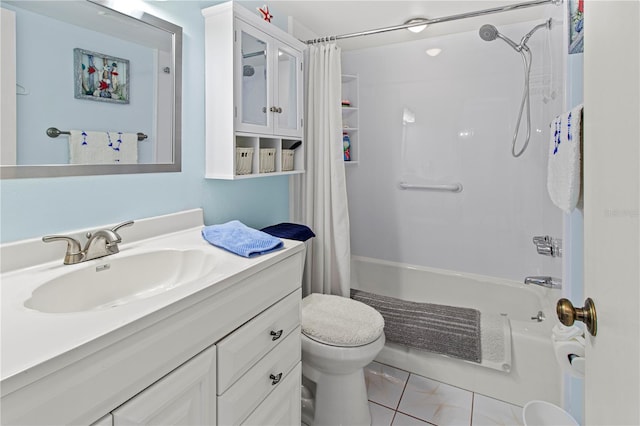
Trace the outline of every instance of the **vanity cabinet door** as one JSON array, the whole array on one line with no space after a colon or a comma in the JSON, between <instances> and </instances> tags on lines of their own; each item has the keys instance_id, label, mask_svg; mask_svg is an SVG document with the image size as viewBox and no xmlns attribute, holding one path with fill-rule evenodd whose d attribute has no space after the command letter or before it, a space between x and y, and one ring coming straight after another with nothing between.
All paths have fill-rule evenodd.
<instances>
[{"instance_id":1,"label":"vanity cabinet door","mask_svg":"<svg viewBox=\"0 0 640 426\"><path fill-rule=\"evenodd\" d=\"M184 364L112 412L114 426L153 425L216 425L216 347L212 346Z\"/></svg>"}]
</instances>

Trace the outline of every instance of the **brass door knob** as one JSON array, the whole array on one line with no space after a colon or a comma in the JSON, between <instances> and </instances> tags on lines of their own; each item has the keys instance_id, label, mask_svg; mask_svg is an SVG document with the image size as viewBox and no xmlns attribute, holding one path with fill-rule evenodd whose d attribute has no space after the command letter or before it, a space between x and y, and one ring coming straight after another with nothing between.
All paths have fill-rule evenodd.
<instances>
[{"instance_id":1,"label":"brass door knob","mask_svg":"<svg viewBox=\"0 0 640 426\"><path fill-rule=\"evenodd\" d=\"M572 326L576 320L585 323L588 331L592 336L596 336L597 332L597 316L594 301L590 298L585 299L585 306L582 308L575 308L568 299L563 298L563 299L558 300L556 310L559 321L566 326Z\"/></svg>"}]
</instances>

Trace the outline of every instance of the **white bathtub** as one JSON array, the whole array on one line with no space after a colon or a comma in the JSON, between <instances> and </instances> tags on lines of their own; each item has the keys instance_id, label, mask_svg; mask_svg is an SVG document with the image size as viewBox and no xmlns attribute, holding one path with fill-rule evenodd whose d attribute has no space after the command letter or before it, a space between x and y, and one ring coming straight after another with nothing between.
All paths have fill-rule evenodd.
<instances>
[{"instance_id":1,"label":"white bathtub","mask_svg":"<svg viewBox=\"0 0 640 426\"><path fill-rule=\"evenodd\" d=\"M352 256L352 287L369 292L416 302L425 302L472 308L488 313L506 313L510 319L512 332L512 364L510 373L502 372L444 356L406 347L388 342L376 360L383 363L449 384L521 406L530 400L541 399L557 404L561 404L561 372L554 355L551 340L551 329L555 322L554 302L561 297L560 290L552 290L497 278L397 263L368 258ZM532 319L541 310L547 319L541 322Z\"/></svg>"}]
</instances>

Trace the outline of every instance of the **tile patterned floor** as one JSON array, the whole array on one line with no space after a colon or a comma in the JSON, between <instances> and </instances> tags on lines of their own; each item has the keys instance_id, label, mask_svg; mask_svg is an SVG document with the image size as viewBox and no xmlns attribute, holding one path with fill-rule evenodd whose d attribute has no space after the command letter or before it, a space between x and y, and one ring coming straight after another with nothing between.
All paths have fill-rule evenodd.
<instances>
[{"instance_id":1,"label":"tile patterned floor","mask_svg":"<svg viewBox=\"0 0 640 426\"><path fill-rule=\"evenodd\" d=\"M499 425L522 426L522 408L517 406L439 382L385 365L374 362L365 368L365 376L373 426L422 426L426 425L449 426L494 426Z\"/></svg>"}]
</instances>

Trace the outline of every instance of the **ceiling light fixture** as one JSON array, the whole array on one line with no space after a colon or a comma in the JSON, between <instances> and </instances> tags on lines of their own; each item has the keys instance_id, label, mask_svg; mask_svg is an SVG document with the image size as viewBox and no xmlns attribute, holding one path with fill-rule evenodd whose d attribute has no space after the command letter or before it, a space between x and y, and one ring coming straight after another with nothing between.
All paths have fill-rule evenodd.
<instances>
[{"instance_id":1,"label":"ceiling light fixture","mask_svg":"<svg viewBox=\"0 0 640 426\"><path fill-rule=\"evenodd\" d=\"M443 49L437 48L431 48L426 50L426 54L430 56L434 57L440 54L442 50Z\"/></svg>"},{"instance_id":2,"label":"ceiling light fixture","mask_svg":"<svg viewBox=\"0 0 640 426\"><path fill-rule=\"evenodd\" d=\"M414 33L418 33L422 31L427 28L428 25L426 23L422 25L411 26L413 27L409 27L406 29ZM426 18L415 18L405 22L404 24L411 24L423 22L427 20Z\"/></svg>"}]
</instances>

